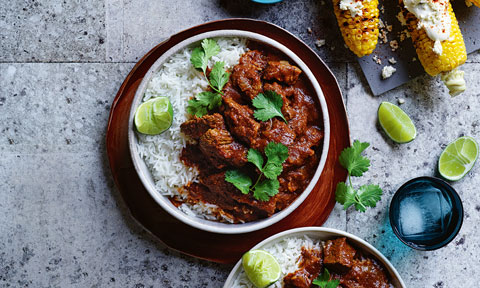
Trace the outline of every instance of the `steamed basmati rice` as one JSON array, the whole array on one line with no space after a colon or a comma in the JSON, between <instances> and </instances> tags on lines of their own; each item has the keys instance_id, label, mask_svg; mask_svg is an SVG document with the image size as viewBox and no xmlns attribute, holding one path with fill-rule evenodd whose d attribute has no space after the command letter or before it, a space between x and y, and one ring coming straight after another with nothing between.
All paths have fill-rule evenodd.
<instances>
[{"instance_id":1,"label":"steamed basmati rice","mask_svg":"<svg viewBox=\"0 0 480 288\"><path fill-rule=\"evenodd\" d=\"M205 90L208 85L201 72L197 71L190 62L192 48L188 47L171 56L154 75L147 86L143 101L160 96L167 96L172 103L174 114L172 126L166 131L159 135L146 135L137 133L138 141L137 147L140 155L144 160L154 180L156 188L162 195L184 199L188 196L180 189L189 183L198 181L198 171L194 168L185 166L180 159L181 150L187 145L187 140L180 131L180 125L187 120L186 108L191 97ZM215 38L221 50L218 55L212 57L211 63L223 60L227 69L231 68L238 63L240 56L247 51L246 39L232 38ZM200 202L194 205L184 203L178 208L188 215L200 217L211 220L216 220L217 206ZM230 221L227 217L225 220Z\"/></svg>"},{"instance_id":2,"label":"steamed basmati rice","mask_svg":"<svg viewBox=\"0 0 480 288\"><path fill-rule=\"evenodd\" d=\"M286 275L295 271L299 268L299 259L301 258L302 246L308 249L313 248L320 249L321 244L321 240L312 240L306 235L299 237L289 237L273 243L261 248L274 256L282 269L282 276ZM234 281L232 288L255 288L246 275L245 271L241 267L241 271ZM275 288L281 288L283 284L281 280L268 287Z\"/></svg>"}]
</instances>

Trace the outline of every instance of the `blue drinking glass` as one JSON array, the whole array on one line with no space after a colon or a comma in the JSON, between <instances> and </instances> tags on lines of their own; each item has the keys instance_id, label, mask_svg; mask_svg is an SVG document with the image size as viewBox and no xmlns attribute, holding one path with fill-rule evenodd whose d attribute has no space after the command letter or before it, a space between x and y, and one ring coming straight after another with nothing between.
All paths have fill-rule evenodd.
<instances>
[{"instance_id":1,"label":"blue drinking glass","mask_svg":"<svg viewBox=\"0 0 480 288\"><path fill-rule=\"evenodd\" d=\"M393 197L390 206L389 216L392 229L396 236L404 243L412 248L420 250L434 250L445 246L455 238L461 228L463 220L463 206L460 197L451 185L441 179L425 176L423 177L415 178L402 185L397 191Z\"/></svg>"}]
</instances>

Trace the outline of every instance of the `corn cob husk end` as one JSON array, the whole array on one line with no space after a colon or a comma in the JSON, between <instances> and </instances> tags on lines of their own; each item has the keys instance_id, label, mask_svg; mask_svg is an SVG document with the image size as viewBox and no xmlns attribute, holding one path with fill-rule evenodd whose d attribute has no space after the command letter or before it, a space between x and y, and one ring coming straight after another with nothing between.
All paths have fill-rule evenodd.
<instances>
[{"instance_id":1,"label":"corn cob husk end","mask_svg":"<svg viewBox=\"0 0 480 288\"><path fill-rule=\"evenodd\" d=\"M441 79L449 90L449 94L453 97L454 97L462 93L466 90L466 83L464 77L464 72L456 68L451 71L447 72L441 74Z\"/></svg>"}]
</instances>

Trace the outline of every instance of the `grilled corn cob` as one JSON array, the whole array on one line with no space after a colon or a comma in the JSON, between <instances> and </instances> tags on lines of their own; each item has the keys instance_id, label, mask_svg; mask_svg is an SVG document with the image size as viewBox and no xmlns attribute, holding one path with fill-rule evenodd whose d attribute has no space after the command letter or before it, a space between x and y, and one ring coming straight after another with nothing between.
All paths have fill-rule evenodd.
<instances>
[{"instance_id":1,"label":"grilled corn cob","mask_svg":"<svg viewBox=\"0 0 480 288\"><path fill-rule=\"evenodd\" d=\"M435 41L429 38L425 29L418 29L418 20L415 15L407 11L407 9L403 8L403 14L407 24L407 28L412 38L419 59L427 73L432 76L442 73L442 79L449 89L452 96L457 95L465 90L465 83L463 79L463 72L455 69L466 62L467 56L465 45L460 29L451 5L449 0L444 0L446 5L448 5L448 14L451 20L451 30L449 39L445 40L441 42L441 56L434 51L435 45Z\"/></svg>"},{"instance_id":2,"label":"grilled corn cob","mask_svg":"<svg viewBox=\"0 0 480 288\"><path fill-rule=\"evenodd\" d=\"M360 5L361 8L360 13L354 13L342 6L341 9L342 0L333 0L334 12L336 16L338 24L345 42L349 49L359 57L371 54L376 47L379 35L378 22L379 24L379 17L378 0L350 0Z\"/></svg>"}]
</instances>

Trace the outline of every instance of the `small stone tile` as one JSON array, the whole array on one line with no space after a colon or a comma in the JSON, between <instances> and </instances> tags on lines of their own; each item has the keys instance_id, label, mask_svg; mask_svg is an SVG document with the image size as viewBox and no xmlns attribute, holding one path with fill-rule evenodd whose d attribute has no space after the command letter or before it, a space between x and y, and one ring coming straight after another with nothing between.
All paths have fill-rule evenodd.
<instances>
[{"instance_id":1,"label":"small stone tile","mask_svg":"<svg viewBox=\"0 0 480 288\"><path fill-rule=\"evenodd\" d=\"M105 137L106 127L111 104L121 83L129 72L133 64L63 64L34 63L30 64L0 64L0 74L5 76L0 79L0 116L2 120L0 124L0 151L21 152L31 152L88 151L100 149Z\"/></svg>"},{"instance_id":2,"label":"small stone tile","mask_svg":"<svg viewBox=\"0 0 480 288\"><path fill-rule=\"evenodd\" d=\"M0 28L1 32L0 37L0 61L18 62L81 61L103 61L105 57L105 44L106 39L105 28L105 9L102 1L90 0L86 1L1 1L0 6Z\"/></svg>"},{"instance_id":3,"label":"small stone tile","mask_svg":"<svg viewBox=\"0 0 480 288\"><path fill-rule=\"evenodd\" d=\"M438 283L438 287L454 287L459 274L476 269L479 263L472 256L480 240L480 236L474 233L480 224L472 219L479 216L480 204L467 199L476 199L476 189L480 184L480 178L476 177L480 171L480 166L476 165L466 177L453 185L464 200L466 214L463 228L454 241L446 247L434 252L420 252L412 250L400 242L394 235L389 224L388 215L388 207L393 194L403 183L412 178L420 176L437 176L437 162L439 156L448 143L463 135L469 135L480 141L480 134L478 113L480 109L477 76L480 71L479 65L466 63L464 67L468 89L464 94L452 99L440 81L426 75L413 80L407 84L377 97L372 96L357 64L349 65L347 107L351 128L352 138L372 143L365 153L371 160L370 170L362 178L353 178L354 186L369 183L379 184L385 193L376 208L369 208L365 214L350 209L347 213L347 231L359 236L373 244L391 260L405 280L407 287L415 286L430 287ZM413 120L417 128L417 138L408 144L394 144L384 133L377 120L377 109L382 100L398 104L399 97L405 99L405 104L400 106ZM474 286L475 280L465 279L465 287ZM448 265L436 265L435 263L451 263ZM465 239L470 239L468 244Z\"/></svg>"},{"instance_id":4,"label":"small stone tile","mask_svg":"<svg viewBox=\"0 0 480 288\"><path fill-rule=\"evenodd\" d=\"M469 54L467 57L467 63L480 63L480 50Z\"/></svg>"},{"instance_id":5,"label":"small stone tile","mask_svg":"<svg viewBox=\"0 0 480 288\"><path fill-rule=\"evenodd\" d=\"M113 179L104 171L108 166L103 160L102 152L92 153L2 154L0 161L0 190L1 203L0 210L3 219L0 224L0 286L5 287L112 287L187 287L195 283L195 287L220 287L231 267L198 260L171 251L160 244L133 222L114 188Z\"/></svg>"},{"instance_id":6,"label":"small stone tile","mask_svg":"<svg viewBox=\"0 0 480 288\"><path fill-rule=\"evenodd\" d=\"M268 21L286 29L301 39L318 52L323 59L327 60L334 59L339 62L350 61L355 61L354 55L345 48L330 1L286 1L273 5L265 5L253 3L249 0L229 1L223 0L216 3L208 0L194 1L181 0L155 1L131 1L107 0L107 30L109 34L107 46L107 59L114 61L136 61L153 47L169 36L184 29L207 22L224 18L244 17ZM317 39L326 40L326 45L318 48L315 44ZM160 10L163 17L158 17ZM309 27L313 33L307 32Z\"/></svg>"}]
</instances>

